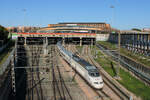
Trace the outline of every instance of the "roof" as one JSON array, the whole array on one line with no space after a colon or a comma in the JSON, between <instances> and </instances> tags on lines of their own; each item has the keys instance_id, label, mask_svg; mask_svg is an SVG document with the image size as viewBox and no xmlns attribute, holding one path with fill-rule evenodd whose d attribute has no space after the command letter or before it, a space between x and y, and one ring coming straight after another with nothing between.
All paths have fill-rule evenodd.
<instances>
[{"instance_id":1,"label":"roof","mask_svg":"<svg viewBox=\"0 0 150 100\"><path fill-rule=\"evenodd\" d=\"M60 24L107 24L103 22L59 22L61 23L57 23Z\"/></svg>"},{"instance_id":2,"label":"roof","mask_svg":"<svg viewBox=\"0 0 150 100\"><path fill-rule=\"evenodd\" d=\"M87 70L87 71L92 72L98 72L95 66L92 65L86 61L84 59L80 58L72 53L73 52L68 51L62 46L60 42L57 43L57 44L61 49L62 51L63 49L63 53L64 52L70 57L77 62Z\"/></svg>"},{"instance_id":3,"label":"roof","mask_svg":"<svg viewBox=\"0 0 150 100\"><path fill-rule=\"evenodd\" d=\"M143 32L130 30L121 30L120 32L124 34L124 33L129 34L150 34L149 32Z\"/></svg>"},{"instance_id":4,"label":"roof","mask_svg":"<svg viewBox=\"0 0 150 100\"><path fill-rule=\"evenodd\" d=\"M96 71L96 67L95 67L83 59L79 58L79 57L74 55L73 58L75 61L76 61L87 70L90 71Z\"/></svg>"}]
</instances>

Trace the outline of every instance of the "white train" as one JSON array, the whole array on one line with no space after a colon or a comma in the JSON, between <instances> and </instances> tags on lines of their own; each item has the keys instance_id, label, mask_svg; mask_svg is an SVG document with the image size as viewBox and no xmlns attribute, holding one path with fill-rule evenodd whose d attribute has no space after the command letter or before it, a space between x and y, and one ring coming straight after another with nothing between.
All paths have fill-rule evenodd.
<instances>
[{"instance_id":1,"label":"white train","mask_svg":"<svg viewBox=\"0 0 150 100\"><path fill-rule=\"evenodd\" d=\"M57 46L62 56L73 68L74 69L87 81L90 85L96 89L102 89L104 84L101 76L99 73L98 69L94 66L90 64L83 59L82 59L68 51L62 46L60 42L59 43L58 41Z\"/></svg>"}]
</instances>

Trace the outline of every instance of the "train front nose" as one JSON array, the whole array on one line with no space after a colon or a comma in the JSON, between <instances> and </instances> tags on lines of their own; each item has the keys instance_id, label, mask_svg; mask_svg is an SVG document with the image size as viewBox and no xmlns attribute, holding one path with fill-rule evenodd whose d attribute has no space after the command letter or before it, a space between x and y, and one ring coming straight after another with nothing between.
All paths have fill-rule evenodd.
<instances>
[{"instance_id":1,"label":"train front nose","mask_svg":"<svg viewBox=\"0 0 150 100\"><path fill-rule=\"evenodd\" d=\"M96 89L102 89L104 84L103 85L103 81L99 82L101 81L96 81L98 82L94 82L93 85Z\"/></svg>"}]
</instances>

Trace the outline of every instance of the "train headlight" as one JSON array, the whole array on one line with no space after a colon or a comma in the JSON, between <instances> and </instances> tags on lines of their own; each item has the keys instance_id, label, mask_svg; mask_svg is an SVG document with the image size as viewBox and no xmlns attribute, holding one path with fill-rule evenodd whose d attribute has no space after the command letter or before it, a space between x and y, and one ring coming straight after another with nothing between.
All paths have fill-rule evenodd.
<instances>
[{"instance_id":1,"label":"train headlight","mask_svg":"<svg viewBox=\"0 0 150 100\"><path fill-rule=\"evenodd\" d=\"M103 84L103 82L100 82L100 84Z\"/></svg>"},{"instance_id":2,"label":"train headlight","mask_svg":"<svg viewBox=\"0 0 150 100\"><path fill-rule=\"evenodd\" d=\"M98 82L94 82L94 84L98 84Z\"/></svg>"}]
</instances>

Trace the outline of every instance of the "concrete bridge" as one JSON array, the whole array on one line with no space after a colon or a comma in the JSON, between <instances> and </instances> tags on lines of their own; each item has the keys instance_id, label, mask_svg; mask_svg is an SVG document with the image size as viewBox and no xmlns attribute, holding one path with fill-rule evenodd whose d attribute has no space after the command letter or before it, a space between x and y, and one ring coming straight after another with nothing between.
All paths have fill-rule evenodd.
<instances>
[{"instance_id":1,"label":"concrete bridge","mask_svg":"<svg viewBox=\"0 0 150 100\"><path fill-rule=\"evenodd\" d=\"M36 44L34 43L38 44L36 43L41 44L45 43L48 44L55 44L59 41L61 41L66 44L71 44L69 43L75 44L84 45L82 44L94 45L96 41L96 34L94 33L17 33L18 35L18 42L22 44Z\"/></svg>"}]
</instances>

